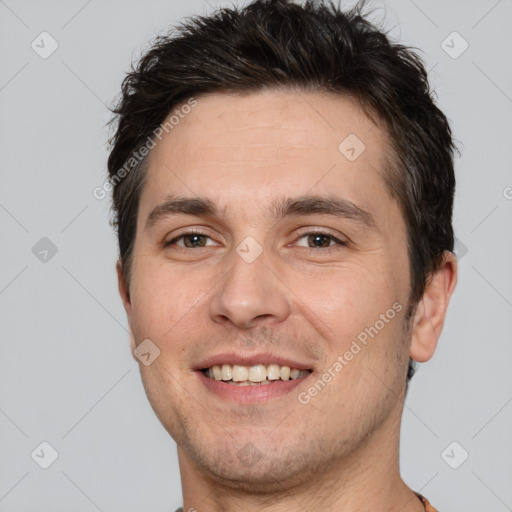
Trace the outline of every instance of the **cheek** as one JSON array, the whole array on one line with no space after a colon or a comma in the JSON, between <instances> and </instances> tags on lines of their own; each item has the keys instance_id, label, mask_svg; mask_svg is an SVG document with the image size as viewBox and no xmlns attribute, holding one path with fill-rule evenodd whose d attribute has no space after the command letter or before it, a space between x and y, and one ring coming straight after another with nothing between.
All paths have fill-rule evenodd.
<instances>
[{"instance_id":1,"label":"cheek","mask_svg":"<svg viewBox=\"0 0 512 512\"><path fill-rule=\"evenodd\" d=\"M183 325L188 324L191 318L197 316L199 309L203 308L215 285L216 272L185 272L169 268L155 263L149 264L149 257L146 266L141 262L134 266L133 273L131 299L133 310L134 329L141 336L163 341L167 338L175 338L176 334Z\"/></svg>"},{"instance_id":2,"label":"cheek","mask_svg":"<svg viewBox=\"0 0 512 512\"><path fill-rule=\"evenodd\" d=\"M323 271L294 280L293 289L300 300L306 306L323 322L331 328L335 333L344 332L351 332L355 329L363 327L370 321L374 321L391 306L396 299L396 289L383 269L378 268L378 264L364 264L359 262L350 264L334 266L331 270L327 269Z\"/></svg>"},{"instance_id":3,"label":"cheek","mask_svg":"<svg viewBox=\"0 0 512 512\"><path fill-rule=\"evenodd\" d=\"M395 368L403 334L401 328L405 306L399 295L397 286L387 268L380 268L376 262L366 265L360 263L336 267L329 274L304 277L295 281L294 290L301 301L297 301L298 315L304 317L324 339L325 356L323 374L331 370L330 374L337 375L329 385L330 391L325 397L343 395L348 389L363 395L375 384L375 373L392 387L396 379L395 375L384 375L391 369ZM338 368L334 367L338 361Z\"/></svg>"}]
</instances>

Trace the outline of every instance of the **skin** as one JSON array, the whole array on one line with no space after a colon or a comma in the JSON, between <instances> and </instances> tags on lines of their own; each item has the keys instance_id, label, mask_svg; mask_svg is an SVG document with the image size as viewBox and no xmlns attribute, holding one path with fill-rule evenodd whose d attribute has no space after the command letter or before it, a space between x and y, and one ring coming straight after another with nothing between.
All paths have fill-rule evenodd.
<instances>
[{"instance_id":1,"label":"skin","mask_svg":"<svg viewBox=\"0 0 512 512\"><path fill-rule=\"evenodd\" d=\"M277 90L240 95L214 94L198 97L198 105L151 150L147 180L141 194L129 290L118 261L119 289L136 345L148 338L162 351L150 366L140 365L143 383L154 412L177 443L185 511L192 507L200 512L320 510L420 512L424 508L400 477L398 459L399 435L409 356L422 363L432 357L440 334L449 300L456 283L456 260L448 251L439 270L433 274L412 320L404 319L411 287L405 221L384 183L385 155L390 155L386 131L375 124L348 98L319 93ZM236 404L211 394L199 379L194 366L206 356L232 351L283 354L308 364L314 373L287 395L260 403ZM320 213L275 219L269 215L269 205L278 198L305 194L345 198L371 214L376 226ZM297 396L325 373L364 329L371 326L397 302L402 308L307 405L299 402ZM221 216L169 215L146 230L148 214L170 194L208 198L219 206ZM355 161L349 161L337 148L349 134L355 134L367 147ZM264 251L253 263L246 263L235 250L247 236L253 237ZM348 245L326 238L315 241L302 234L317 228ZM193 228L199 229L207 236L180 238L167 247L163 245ZM243 464L239 454L249 452L252 457Z\"/></svg>"}]
</instances>

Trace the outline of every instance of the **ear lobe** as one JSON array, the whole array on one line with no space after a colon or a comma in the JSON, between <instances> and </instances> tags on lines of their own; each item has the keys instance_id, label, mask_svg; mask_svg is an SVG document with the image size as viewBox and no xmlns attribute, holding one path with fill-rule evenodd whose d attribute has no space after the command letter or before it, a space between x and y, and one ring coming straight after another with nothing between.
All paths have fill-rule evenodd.
<instances>
[{"instance_id":1,"label":"ear lobe","mask_svg":"<svg viewBox=\"0 0 512 512\"><path fill-rule=\"evenodd\" d=\"M427 284L422 298L418 304L414 317L412 332L412 339L410 353L411 358L419 362L428 361L434 354L443 326L449 301L457 281L457 261L455 255L449 251L444 252L442 265L431 276Z\"/></svg>"},{"instance_id":2,"label":"ear lobe","mask_svg":"<svg viewBox=\"0 0 512 512\"><path fill-rule=\"evenodd\" d=\"M132 312L132 308L131 303L129 290L125 279L123 273L121 260L118 260L116 264L116 268L118 280L118 287L119 293L129 320Z\"/></svg>"}]
</instances>

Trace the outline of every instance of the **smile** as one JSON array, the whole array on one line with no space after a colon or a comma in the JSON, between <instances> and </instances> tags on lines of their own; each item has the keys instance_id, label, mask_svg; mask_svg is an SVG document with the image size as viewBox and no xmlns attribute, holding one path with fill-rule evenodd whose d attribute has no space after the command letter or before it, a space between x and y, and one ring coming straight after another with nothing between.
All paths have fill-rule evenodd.
<instances>
[{"instance_id":1,"label":"smile","mask_svg":"<svg viewBox=\"0 0 512 512\"><path fill-rule=\"evenodd\" d=\"M248 386L269 385L276 382L300 379L312 371L310 370L302 370L276 364L271 364L267 365L259 364L248 366L225 364L213 366L202 370L203 374L210 379L217 381L222 381L228 384L242 386Z\"/></svg>"}]
</instances>

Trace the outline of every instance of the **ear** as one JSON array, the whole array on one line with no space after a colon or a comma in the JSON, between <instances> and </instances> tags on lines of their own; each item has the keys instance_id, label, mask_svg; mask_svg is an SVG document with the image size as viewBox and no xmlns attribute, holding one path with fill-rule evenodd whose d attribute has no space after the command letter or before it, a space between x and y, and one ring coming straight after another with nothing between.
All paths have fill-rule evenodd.
<instances>
[{"instance_id":1,"label":"ear","mask_svg":"<svg viewBox=\"0 0 512 512\"><path fill-rule=\"evenodd\" d=\"M132 323L132 306L131 302L129 289L123 273L121 260L118 260L116 264L116 268L118 280L118 287L119 293L123 303L127 316L130 332L130 346L132 355L133 357L133 352L137 346L133 332Z\"/></svg>"},{"instance_id":2,"label":"ear","mask_svg":"<svg viewBox=\"0 0 512 512\"><path fill-rule=\"evenodd\" d=\"M444 251L443 261L439 269L434 272L427 283L424 293L416 309L413 323L410 355L413 360L420 362L428 361L433 356L444 322L449 301L457 281L457 261L455 255L449 251Z\"/></svg>"},{"instance_id":3,"label":"ear","mask_svg":"<svg viewBox=\"0 0 512 512\"><path fill-rule=\"evenodd\" d=\"M123 273L121 260L119 259L116 264L116 268L118 280L118 287L119 293L129 320L130 321L132 311L132 307L131 302L129 290Z\"/></svg>"}]
</instances>

